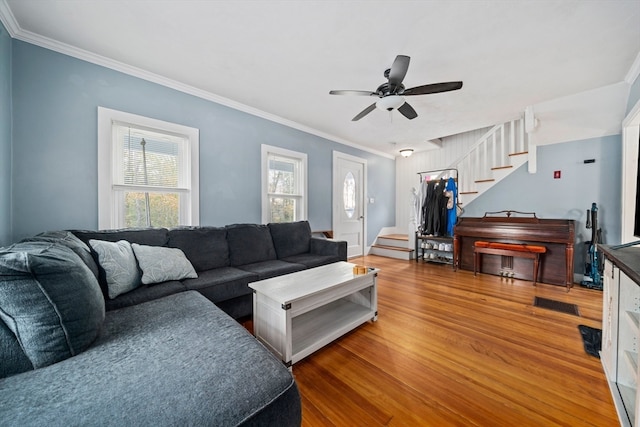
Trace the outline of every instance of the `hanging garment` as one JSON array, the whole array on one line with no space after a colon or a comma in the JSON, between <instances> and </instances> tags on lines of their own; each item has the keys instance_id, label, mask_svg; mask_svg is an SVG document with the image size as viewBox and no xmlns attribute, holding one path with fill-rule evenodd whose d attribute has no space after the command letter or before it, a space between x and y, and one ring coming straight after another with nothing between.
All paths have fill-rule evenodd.
<instances>
[{"instance_id":1,"label":"hanging garment","mask_svg":"<svg viewBox=\"0 0 640 427\"><path fill-rule=\"evenodd\" d=\"M417 195L418 207L417 205L418 212L416 221L418 226L418 230L420 234L424 234L424 220L425 222L424 213L424 206L427 188L428 183L425 178L420 184L417 190Z\"/></svg>"},{"instance_id":2,"label":"hanging garment","mask_svg":"<svg viewBox=\"0 0 640 427\"><path fill-rule=\"evenodd\" d=\"M447 203L448 199L445 194L446 182L444 179L440 179L436 187L437 201L436 199L435 213L436 217L434 221L434 236L445 236L447 233Z\"/></svg>"},{"instance_id":3,"label":"hanging garment","mask_svg":"<svg viewBox=\"0 0 640 427\"><path fill-rule=\"evenodd\" d=\"M425 200L423 204L423 212L424 224L423 229L425 235L434 235L434 225L436 221L435 214L435 206L437 202L436 181L430 181L427 185Z\"/></svg>"},{"instance_id":4,"label":"hanging garment","mask_svg":"<svg viewBox=\"0 0 640 427\"><path fill-rule=\"evenodd\" d=\"M452 237L454 233L454 227L457 222L457 200L458 196L457 191L457 186L455 180L451 177L447 180L446 191L451 193L452 197L450 199L451 203L447 205L447 234Z\"/></svg>"},{"instance_id":5,"label":"hanging garment","mask_svg":"<svg viewBox=\"0 0 640 427\"><path fill-rule=\"evenodd\" d=\"M420 223L419 220L421 208L420 201L416 188L411 188L410 193L409 230L412 232L418 231Z\"/></svg>"}]
</instances>

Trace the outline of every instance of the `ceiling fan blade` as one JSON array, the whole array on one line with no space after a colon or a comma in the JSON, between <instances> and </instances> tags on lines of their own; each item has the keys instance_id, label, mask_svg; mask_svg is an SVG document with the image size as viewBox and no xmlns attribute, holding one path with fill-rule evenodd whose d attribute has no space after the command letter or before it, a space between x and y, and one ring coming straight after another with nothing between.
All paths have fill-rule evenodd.
<instances>
[{"instance_id":1,"label":"ceiling fan blade","mask_svg":"<svg viewBox=\"0 0 640 427\"><path fill-rule=\"evenodd\" d=\"M437 93L451 91L460 89L463 85L463 81L456 81L454 82L448 82L425 85L411 88L405 90L402 94L403 96L420 95Z\"/></svg>"},{"instance_id":2,"label":"ceiling fan blade","mask_svg":"<svg viewBox=\"0 0 640 427\"><path fill-rule=\"evenodd\" d=\"M331 90L329 93L333 95L350 95L369 96L377 96L379 95L375 92L358 90Z\"/></svg>"},{"instance_id":3,"label":"ceiling fan blade","mask_svg":"<svg viewBox=\"0 0 640 427\"><path fill-rule=\"evenodd\" d=\"M402 82L407 72L409 66L410 58L409 56L402 55L398 55L394 61L390 69L388 79L390 86L399 86Z\"/></svg>"},{"instance_id":4,"label":"ceiling fan blade","mask_svg":"<svg viewBox=\"0 0 640 427\"><path fill-rule=\"evenodd\" d=\"M357 121L359 120L374 110L375 110L376 106L376 103L373 103L373 104L366 108L352 119L352 121Z\"/></svg>"},{"instance_id":5,"label":"ceiling fan blade","mask_svg":"<svg viewBox=\"0 0 640 427\"><path fill-rule=\"evenodd\" d=\"M417 117L417 114L415 110L406 102L398 108L398 111L408 119L413 119Z\"/></svg>"}]
</instances>

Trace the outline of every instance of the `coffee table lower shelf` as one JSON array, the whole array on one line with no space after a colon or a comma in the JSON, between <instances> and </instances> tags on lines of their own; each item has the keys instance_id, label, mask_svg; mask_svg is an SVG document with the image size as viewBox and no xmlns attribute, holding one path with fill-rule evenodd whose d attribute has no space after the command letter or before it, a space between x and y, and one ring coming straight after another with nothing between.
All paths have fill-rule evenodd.
<instances>
[{"instance_id":1,"label":"coffee table lower shelf","mask_svg":"<svg viewBox=\"0 0 640 427\"><path fill-rule=\"evenodd\" d=\"M360 325L370 320L375 320L376 314L368 308L346 300L341 299L301 315L292 319L292 350L291 363L295 363Z\"/></svg>"}]
</instances>

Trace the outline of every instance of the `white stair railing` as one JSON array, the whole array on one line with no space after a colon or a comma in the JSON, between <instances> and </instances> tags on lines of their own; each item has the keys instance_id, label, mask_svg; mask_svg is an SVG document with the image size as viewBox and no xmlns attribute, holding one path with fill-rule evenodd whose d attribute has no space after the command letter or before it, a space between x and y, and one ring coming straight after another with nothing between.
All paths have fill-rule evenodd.
<instances>
[{"instance_id":1,"label":"white stair railing","mask_svg":"<svg viewBox=\"0 0 640 427\"><path fill-rule=\"evenodd\" d=\"M524 118L519 118L495 126L486 133L471 147L467 153L452 163L449 169L457 169L459 178L458 185L458 191L460 195L478 193L480 184L493 181L494 170L508 168L513 166L512 156L526 154L528 145L524 125Z\"/></svg>"}]
</instances>

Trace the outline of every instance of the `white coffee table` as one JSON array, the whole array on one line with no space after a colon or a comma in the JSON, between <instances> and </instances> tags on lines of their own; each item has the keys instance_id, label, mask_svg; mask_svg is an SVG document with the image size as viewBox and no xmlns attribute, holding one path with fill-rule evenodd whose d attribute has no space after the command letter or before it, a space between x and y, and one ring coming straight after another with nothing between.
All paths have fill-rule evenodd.
<instances>
[{"instance_id":1,"label":"white coffee table","mask_svg":"<svg viewBox=\"0 0 640 427\"><path fill-rule=\"evenodd\" d=\"M354 264L345 261L326 265L248 284L254 291L253 305L254 335L289 367L293 364L360 325L370 320L377 321L377 274L379 270L370 268L366 274L354 275L353 270Z\"/></svg>"}]
</instances>

